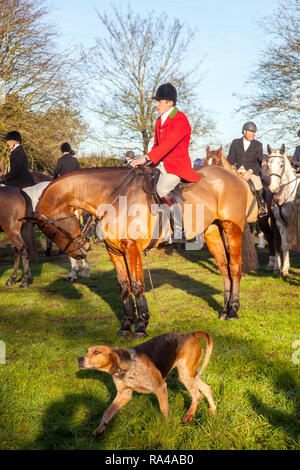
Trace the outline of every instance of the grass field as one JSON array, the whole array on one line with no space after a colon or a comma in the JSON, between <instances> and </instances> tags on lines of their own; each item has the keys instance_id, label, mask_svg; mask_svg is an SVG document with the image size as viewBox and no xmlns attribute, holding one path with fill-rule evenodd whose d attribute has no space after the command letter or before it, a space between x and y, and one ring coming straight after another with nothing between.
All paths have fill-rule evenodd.
<instances>
[{"instance_id":1,"label":"grass field","mask_svg":"<svg viewBox=\"0 0 300 470\"><path fill-rule=\"evenodd\" d=\"M213 337L214 347L211 360L203 375L203 380L211 385L217 409L216 417L209 414L207 400L202 400L193 422L185 425L180 423L189 406L190 395L178 380L176 370L172 371L167 380L171 418L167 421L161 416L155 395L134 394L133 398L111 421L102 436L94 439L91 434L115 394L114 383L108 374L77 369L77 357L85 354L88 347L97 344L126 347L138 344L141 340L126 341L116 336L122 319L121 302L115 272L104 248L94 247L90 253L91 277L72 284L64 280L70 268L66 256L45 258L40 247L39 263L31 265L34 280L30 288L3 287L12 270L12 252L3 248L6 239L2 237L2 260L0 266L0 339L6 345L6 364L0 364L0 449L131 449L171 450L224 449L278 449L299 449L300 421L300 305L299 292L300 256L293 253L291 260L292 267L290 276L285 280L268 273L262 265L257 272L242 277L240 321L224 322L217 320L223 304L223 282L213 259L206 250L168 254L154 249L145 260L146 294L152 318L148 327L149 338L168 331L190 332L201 329L208 331ZM148 259L155 291L153 296L146 268Z\"/></svg>"}]
</instances>

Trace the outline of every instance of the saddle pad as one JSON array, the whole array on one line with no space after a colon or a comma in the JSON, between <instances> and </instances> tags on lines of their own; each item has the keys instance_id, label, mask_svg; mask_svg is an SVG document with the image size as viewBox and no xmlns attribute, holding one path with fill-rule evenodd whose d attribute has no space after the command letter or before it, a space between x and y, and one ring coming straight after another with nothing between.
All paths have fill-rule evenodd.
<instances>
[{"instance_id":1,"label":"saddle pad","mask_svg":"<svg viewBox=\"0 0 300 470\"><path fill-rule=\"evenodd\" d=\"M50 181L45 181L29 187L25 188L23 188L23 190L30 198L32 202L32 206L34 212L38 203L40 197L45 188L52 182Z\"/></svg>"}]
</instances>

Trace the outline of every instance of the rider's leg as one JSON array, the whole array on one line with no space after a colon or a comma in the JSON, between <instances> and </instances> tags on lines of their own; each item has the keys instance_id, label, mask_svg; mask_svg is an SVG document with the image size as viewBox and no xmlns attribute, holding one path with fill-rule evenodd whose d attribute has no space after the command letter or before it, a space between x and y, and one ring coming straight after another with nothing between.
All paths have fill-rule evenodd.
<instances>
[{"instance_id":1,"label":"rider's leg","mask_svg":"<svg viewBox=\"0 0 300 470\"><path fill-rule=\"evenodd\" d=\"M180 181L179 177L175 175L167 173L163 165L160 165L159 167L161 174L158 181L156 189L159 196L162 202L166 206L165 208L170 218L170 222L171 228L173 232L172 239L171 243L177 242L181 242L185 239L182 216L181 208L172 190L177 186Z\"/></svg>"},{"instance_id":2,"label":"rider's leg","mask_svg":"<svg viewBox=\"0 0 300 470\"><path fill-rule=\"evenodd\" d=\"M258 218L261 218L267 216L266 203L263 196L263 188L260 176L259 176L252 174L250 178L253 182L256 190L256 196L258 207Z\"/></svg>"}]
</instances>

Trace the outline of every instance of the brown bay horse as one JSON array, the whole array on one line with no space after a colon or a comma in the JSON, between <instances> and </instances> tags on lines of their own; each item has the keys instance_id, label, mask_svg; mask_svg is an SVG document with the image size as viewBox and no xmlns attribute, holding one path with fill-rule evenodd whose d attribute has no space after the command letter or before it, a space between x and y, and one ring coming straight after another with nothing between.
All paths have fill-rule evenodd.
<instances>
[{"instance_id":1,"label":"brown bay horse","mask_svg":"<svg viewBox=\"0 0 300 470\"><path fill-rule=\"evenodd\" d=\"M56 179L43 192L33 216L25 219L29 222L34 223L67 254L77 259L85 258L88 244L81 234L80 225L74 213L76 209L85 210L103 221L101 226L105 228L105 243L110 257L115 267L123 303L124 321L119 332L120 336L127 337L131 335L131 329L136 319L135 307L132 293L135 297L138 319L135 329L135 337L145 337L149 318L143 275L142 253L149 245L158 215L151 214L147 201L147 196L143 188L144 175L124 167L117 168L93 168L79 170ZM219 318L231 320L238 317L241 271L242 234L246 215L251 203L246 182L236 175L222 168L205 166L196 171L202 176L200 181L191 185L189 190L184 192L183 214L185 222L186 239L193 239L197 233L205 232L205 241L209 250L215 258L224 281L224 308ZM195 212L197 205L201 206L203 218L198 231L195 222ZM186 225L185 213L191 214L192 223ZM126 200L126 211L122 209L120 193ZM113 209L111 218L107 208ZM223 240L225 235L228 255ZM159 246L160 238L153 246ZM134 173L134 179L128 184ZM112 224L107 223L110 217Z\"/></svg>"}]
</instances>

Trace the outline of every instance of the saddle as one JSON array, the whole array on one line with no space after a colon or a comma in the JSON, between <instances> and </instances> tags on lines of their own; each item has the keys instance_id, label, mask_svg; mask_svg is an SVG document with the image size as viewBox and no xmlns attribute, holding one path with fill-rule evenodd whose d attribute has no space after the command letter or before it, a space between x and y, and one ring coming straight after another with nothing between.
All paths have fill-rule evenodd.
<instances>
[{"instance_id":1,"label":"saddle","mask_svg":"<svg viewBox=\"0 0 300 470\"><path fill-rule=\"evenodd\" d=\"M158 211L158 207L157 206L163 204L156 190L157 183L160 175L160 171L156 168L144 167L138 167L136 170L137 174L143 174L144 178L143 180L142 187L147 196L147 201L150 212L154 215L157 215ZM184 192L189 190L193 187L195 183L191 183L181 179L180 183L171 191L174 193L177 200L178 204L181 204L185 199L183 195Z\"/></svg>"}]
</instances>

